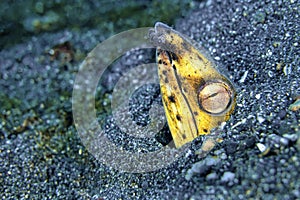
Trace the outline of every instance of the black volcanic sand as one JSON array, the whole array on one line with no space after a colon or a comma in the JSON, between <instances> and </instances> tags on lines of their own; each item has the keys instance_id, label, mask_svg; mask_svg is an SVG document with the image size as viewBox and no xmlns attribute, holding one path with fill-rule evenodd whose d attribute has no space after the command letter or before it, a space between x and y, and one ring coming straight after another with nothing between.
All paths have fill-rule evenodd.
<instances>
[{"instance_id":1,"label":"black volcanic sand","mask_svg":"<svg viewBox=\"0 0 300 200\"><path fill-rule=\"evenodd\" d=\"M82 144L73 123L71 102L73 85L78 67L87 53L97 44L105 39L99 31L77 32L66 31L40 34L23 43L1 50L0 55L1 78L0 83L0 101L1 105L0 126L0 190L2 199L296 199L300 198L300 132L299 128L300 118L299 111L293 111L288 108L300 94L300 62L299 58L300 24L300 3L296 1L271 1L265 2L248 0L241 3L230 3L226 1L207 1L196 6L195 10L185 18L177 21L175 29L198 41L211 55L219 67L219 71L224 71L237 89L237 105L235 111L222 132L223 142L219 144L204 158L199 158L194 151L201 146L201 138L194 141L187 152L169 167L147 173L122 173L98 162L86 149ZM98 91L96 105L99 119L112 139L121 145L126 146L126 135L121 134L110 115L109 96L115 82L127 69L142 63L154 62L154 50L137 50L127 54L111 66L107 73L108 78L102 81ZM146 125L149 120L148 110L152 103L161 104L158 85L148 85L136 91L130 102L133 119L141 125ZM70 42L73 60L65 60L64 55L53 58L48 53L51 48L64 42ZM146 149L168 143L170 135L169 130L166 126L159 134L157 140L145 141L135 146ZM137 141L133 140L128 142L132 147Z\"/></svg>"}]
</instances>

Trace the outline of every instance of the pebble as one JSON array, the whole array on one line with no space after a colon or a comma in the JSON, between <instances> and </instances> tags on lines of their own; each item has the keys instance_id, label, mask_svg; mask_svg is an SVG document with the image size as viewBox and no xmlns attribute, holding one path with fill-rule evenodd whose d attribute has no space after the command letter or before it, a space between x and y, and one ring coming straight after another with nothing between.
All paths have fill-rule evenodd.
<instances>
[{"instance_id":1,"label":"pebble","mask_svg":"<svg viewBox=\"0 0 300 200\"><path fill-rule=\"evenodd\" d=\"M287 146L289 144L289 140L288 139L275 134L272 134L268 135L267 139L269 140L271 144L275 146L277 148L279 148L281 146Z\"/></svg>"},{"instance_id":2,"label":"pebble","mask_svg":"<svg viewBox=\"0 0 300 200\"><path fill-rule=\"evenodd\" d=\"M259 100L261 98L261 94L259 94L261 93L257 94L256 93L255 98Z\"/></svg>"},{"instance_id":3,"label":"pebble","mask_svg":"<svg viewBox=\"0 0 300 200\"><path fill-rule=\"evenodd\" d=\"M206 165L210 167L211 166L216 165L219 161L220 163L220 159L216 158L208 157L210 158L205 159L205 161Z\"/></svg>"},{"instance_id":4,"label":"pebble","mask_svg":"<svg viewBox=\"0 0 300 200\"><path fill-rule=\"evenodd\" d=\"M244 83L249 71L247 71L249 70L245 71L243 75L239 81L240 83Z\"/></svg>"},{"instance_id":5,"label":"pebble","mask_svg":"<svg viewBox=\"0 0 300 200\"><path fill-rule=\"evenodd\" d=\"M231 172L224 172L223 176L221 177L221 181L224 182L229 182L234 180L235 176L235 174Z\"/></svg>"},{"instance_id":6,"label":"pebble","mask_svg":"<svg viewBox=\"0 0 300 200\"><path fill-rule=\"evenodd\" d=\"M289 140L293 142L297 141L298 137L298 135L296 134L283 134L283 137L288 139Z\"/></svg>"},{"instance_id":7,"label":"pebble","mask_svg":"<svg viewBox=\"0 0 300 200\"><path fill-rule=\"evenodd\" d=\"M264 144L260 143L258 143L256 144L257 148L261 151L259 152L264 152L268 149L267 148Z\"/></svg>"},{"instance_id":8,"label":"pebble","mask_svg":"<svg viewBox=\"0 0 300 200\"><path fill-rule=\"evenodd\" d=\"M194 163L190 169L187 172L185 176L185 177L186 180L190 180L194 174L201 175L199 176L206 174L211 168L213 166L217 165L220 161L220 159L218 158L210 157L206 157L204 160Z\"/></svg>"},{"instance_id":9,"label":"pebble","mask_svg":"<svg viewBox=\"0 0 300 200\"><path fill-rule=\"evenodd\" d=\"M211 173L206 176L206 180L211 181L209 180L214 180L218 178L217 173L213 172L214 173Z\"/></svg>"},{"instance_id":10,"label":"pebble","mask_svg":"<svg viewBox=\"0 0 300 200\"><path fill-rule=\"evenodd\" d=\"M263 123L265 120L266 119L260 116L257 116L257 119L259 123Z\"/></svg>"},{"instance_id":11,"label":"pebble","mask_svg":"<svg viewBox=\"0 0 300 200\"><path fill-rule=\"evenodd\" d=\"M223 160L226 160L228 158L226 154L224 153L222 153L220 158Z\"/></svg>"}]
</instances>

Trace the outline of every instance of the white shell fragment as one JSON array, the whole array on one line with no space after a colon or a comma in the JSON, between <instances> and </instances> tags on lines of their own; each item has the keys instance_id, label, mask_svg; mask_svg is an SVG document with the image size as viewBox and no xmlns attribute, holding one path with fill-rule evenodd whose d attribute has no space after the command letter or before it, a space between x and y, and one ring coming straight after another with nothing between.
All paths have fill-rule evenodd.
<instances>
[{"instance_id":1,"label":"white shell fragment","mask_svg":"<svg viewBox=\"0 0 300 200\"><path fill-rule=\"evenodd\" d=\"M268 149L267 148L264 144L260 143L257 143L256 145L260 151L260 152L264 152Z\"/></svg>"}]
</instances>

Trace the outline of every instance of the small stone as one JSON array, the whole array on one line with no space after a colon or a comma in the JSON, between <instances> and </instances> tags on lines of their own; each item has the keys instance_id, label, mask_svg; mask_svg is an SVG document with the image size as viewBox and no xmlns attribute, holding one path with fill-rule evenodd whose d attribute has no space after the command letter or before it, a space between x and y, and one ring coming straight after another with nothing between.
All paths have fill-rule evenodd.
<instances>
[{"instance_id":1,"label":"small stone","mask_svg":"<svg viewBox=\"0 0 300 200\"><path fill-rule=\"evenodd\" d=\"M285 146L287 146L289 143L288 139L284 138L280 138L280 143Z\"/></svg>"},{"instance_id":2,"label":"small stone","mask_svg":"<svg viewBox=\"0 0 300 200\"><path fill-rule=\"evenodd\" d=\"M279 136L275 134L272 134L268 136L268 138L273 145L278 148L278 147L282 146L280 145L287 146L289 144L289 140L286 138Z\"/></svg>"},{"instance_id":3,"label":"small stone","mask_svg":"<svg viewBox=\"0 0 300 200\"><path fill-rule=\"evenodd\" d=\"M44 4L41 2L37 2L35 5L35 11L40 14L42 14L44 11Z\"/></svg>"},{"instance_id":4,"label":"small stone","mask_svg":"<svg viewBox=\"0 0 300 200\"><path fill-rule=\"evenodd\" d=\"M248 74L248 70L246 71L245 72L239 81L240 83L244 83L246 78Z\"/></svg>"},{"instance_id":5,"label":"small stone","mask_svg":"<svg viewBox=\"0 0 300 200\"><path fill-rule=\"evenodd\" d=\"M286 111L285 110L281 110L280 112L279 110L278 116L280 119L284 119L286 115Z\"/></svg>"},{"instance_id":6,"label":"small stone","mask_svg":"<svg viewBox=\"0 0 300 200\"><path fill-rule=\"evenodd\" d=\"M257 116L257 119L259 123L263 123L265 120L266 119L260 116Z\"/></svg>"},{"instance_id":7,"label":"small stone","mask_svg":"<svg viewBox=\"0 0 300 200\"><path fill-rule=\"evenodd\" d=\"M193 172L198 172L202 171L200 170L205 164L204 165L203 161L199 161L201 162L198 162L194 164L193 165L191 169Z\"/></svg>"},{"instance_id":8,"label":"small stone","mask_svg":"<svg viewBox=\"0 0 300 200\"><path fill-rule=\"evenodd\" d=\"M222 153L220 158L223 160L226 160L227 159L227 155L224 153Z\"/></svg>"},{"instance_id":9,"label":"small stone","mask_svg":"<svg viewBox=\"0 0 300 200\"><path fill-rule=\"evenodd\" d=\"M229 141L226 143L225 150L227 154L232 154L237 150L238 144L235 142Z\"/></svg>"},{"instance_id":10,"label":"small stone","mask_svg":"<svg viewBox=\"0 0 300 200\"><path fill-rule=\"evenodd\" d=\"M211 173L206 176L206 180L210 181L208 180L214 180L218 178L217 174L214 172L212 173Z\"/></svg>"},{"instance_id":11,"label":"small stone","mask_svg":"<svg viewBox=\"0 0 300 200\"><path fill-rule=\"evenodd\" d=\"M261 94L256 94L255 97L256 99L260 99L261 98Z\"/></svg>"},{"instance_id":12,"label":"small stone","mask_svg":"<svg viewBox=\"0 0 300 200\"><path fill-rule=\"evenodd\" d=\"M256 145L260 151L260 152L264 152L268 149L267 148L264 144L260 143L257 143Z\"/></svg>"},{"instance_id":13,"label":"small stone","mask_svg":"<svg viewBox=\"0 0 300 200\"><path fill-rule=\"evenodd\" d=\"M222 177L221 180L223 182L228 182L233 181L234 177L235 179L235 174L231 172L225 172Z\"/></svg>"},{"instance_id":14,"label":"small stone","mask_svg":"<svg viewBox=\"0 0 300 200\"><path fill-rule=\"evenodd\" d=\"M215 150L214 153L216 156L220 156L223 152L223 150Z\"/></svg>"},{"instance_id":15,"label":"small stone","mask_svg":"<svg viewBox=\"0 0 300 200\"><path fill-rule=\"evenodd\" d=\"M191 169L189 169L186 174L185 177L185 178L187 181L191 180L191 179L193 175L193 173Z\"/></svg>"},{"instance_id":16,"label":"small stone","mask_svg":"<svg viewBox=\"0 0 300 200\"><path fill-rule=\"evenodd\" d=\"M212 166L217 164L220 160L217 158L208 158L204 161L206 161L206 165L208 166Z\"/></svg>"},{"instance_id":17,"label":"small stone","mask_svg":"<svg viewBox=\"0 0 300 200\"><path fill-rule=\"evenodd\" d=\"M186 158L189 157L192 153L191 149L190 151L189 149L185 155Z\"/></svg>"},{"instance_id":18,"label":"small stone","mask_svg":"<svg viewBox=\"0 0 300 200\"><path fill-rule=\"evenodd\" d=\"M205 174L208 170L208 168L204 161L200 161L198 162L194 164L193 164L192 168L189 169L186 174L185 177L186 180L190 180L194 174L200 174L198 175Z\"/></svg>"},{"instance_id":19,"label":"small stone","mask_svg":"<svg viewBox=\"0 0 300 200\"><path fill-rule=\"evenodd\" d=\"M262 24L265 23L266 17L266 13L259 11L254 15L254 22L255 24L262 23Z\"/></svg>"},{"instance_id":20,"label":"small stone","mask_svg":"<svg viewBox=\"0 0 300 200\"><path fill-rule=\"evenodd\" d=\"M264 192L268 193L270 189L268 184L264 184L263 187L262 187Z\"/></svg>"},{"instance_id":21,"label":"small stone","mask_svg":"<svg viewBox=\"0 0 300 200\"><path fill-rule=\"evenodd\" d=\"M283 134L283 137L293 142L297 141L298 137L297 134Z\"/></svg>"},{"instance_id":22,"label":"small stone","mask_svg":"<svg viewBox=\"0 0 300 200\"><path fill-rule=\"evenodd\" d=\"M292 192L297 198L300 197L300 191L298 190L293 190Z\"/></svg>"},{"instance_id":23,"label":"small stone","mask_svg":"<svg viewBox=\"0 0 300 200\"><path fill-rule=\"evenodd\" d=\"M253 147L255 144L255 137L254 136L250 136L248 137L244 140L244 142L246 147L249 148Z\"/></svg>"},{"instance_id":24,"label":"small stone","mask_svg":"<svg viewBox=\"0 0 300 200\"><path fill-rule=\"evenodd\" d=\"M252 180L258 180L259 179L259 175L255 173L256 174L252 174L251 177Z\"/></svg>"},{"instance_id":25,"label":"small stone","mask_svg":"<svg viewBox=\"0 0 300 200\"><path fill-rule=\"evenodd\" d=\"M233 129L242 124L245 124L247 120L245 117L244 119L243 119L232 126L231 129ZM239 106L241 107L244 105Z\"/></svg>"},{"instance_id":26,"label":"small stone","mask_svg":"<svg viewBox=\"0 0 300 200\"><path fill-rule=\"evenodd\" d=\"M141 186L142 186L143 189L147 189L149 186L148 182L147 181L143 181Z\"/></svg>"}]
</instances>

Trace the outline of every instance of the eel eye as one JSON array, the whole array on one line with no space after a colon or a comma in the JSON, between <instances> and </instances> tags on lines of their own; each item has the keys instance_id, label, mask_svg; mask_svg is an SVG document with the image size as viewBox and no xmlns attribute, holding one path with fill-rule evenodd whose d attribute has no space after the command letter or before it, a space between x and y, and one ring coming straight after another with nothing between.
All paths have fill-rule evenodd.
<instances>
[{"instance_id":1,"label":"eel eye","mask_svg":"<svg viewBox=\"0 0 300 200\"><path fill-rule=\"evenodd\" d=\"M218 115L223 113L229 109L232 105L234 101L233 102L234 95L230 85L220 80L215 80L207 82L200 87L198 94L198 100L200 108L206 112L210 114L213 114Z\"/></svg>"}]
</instances>

